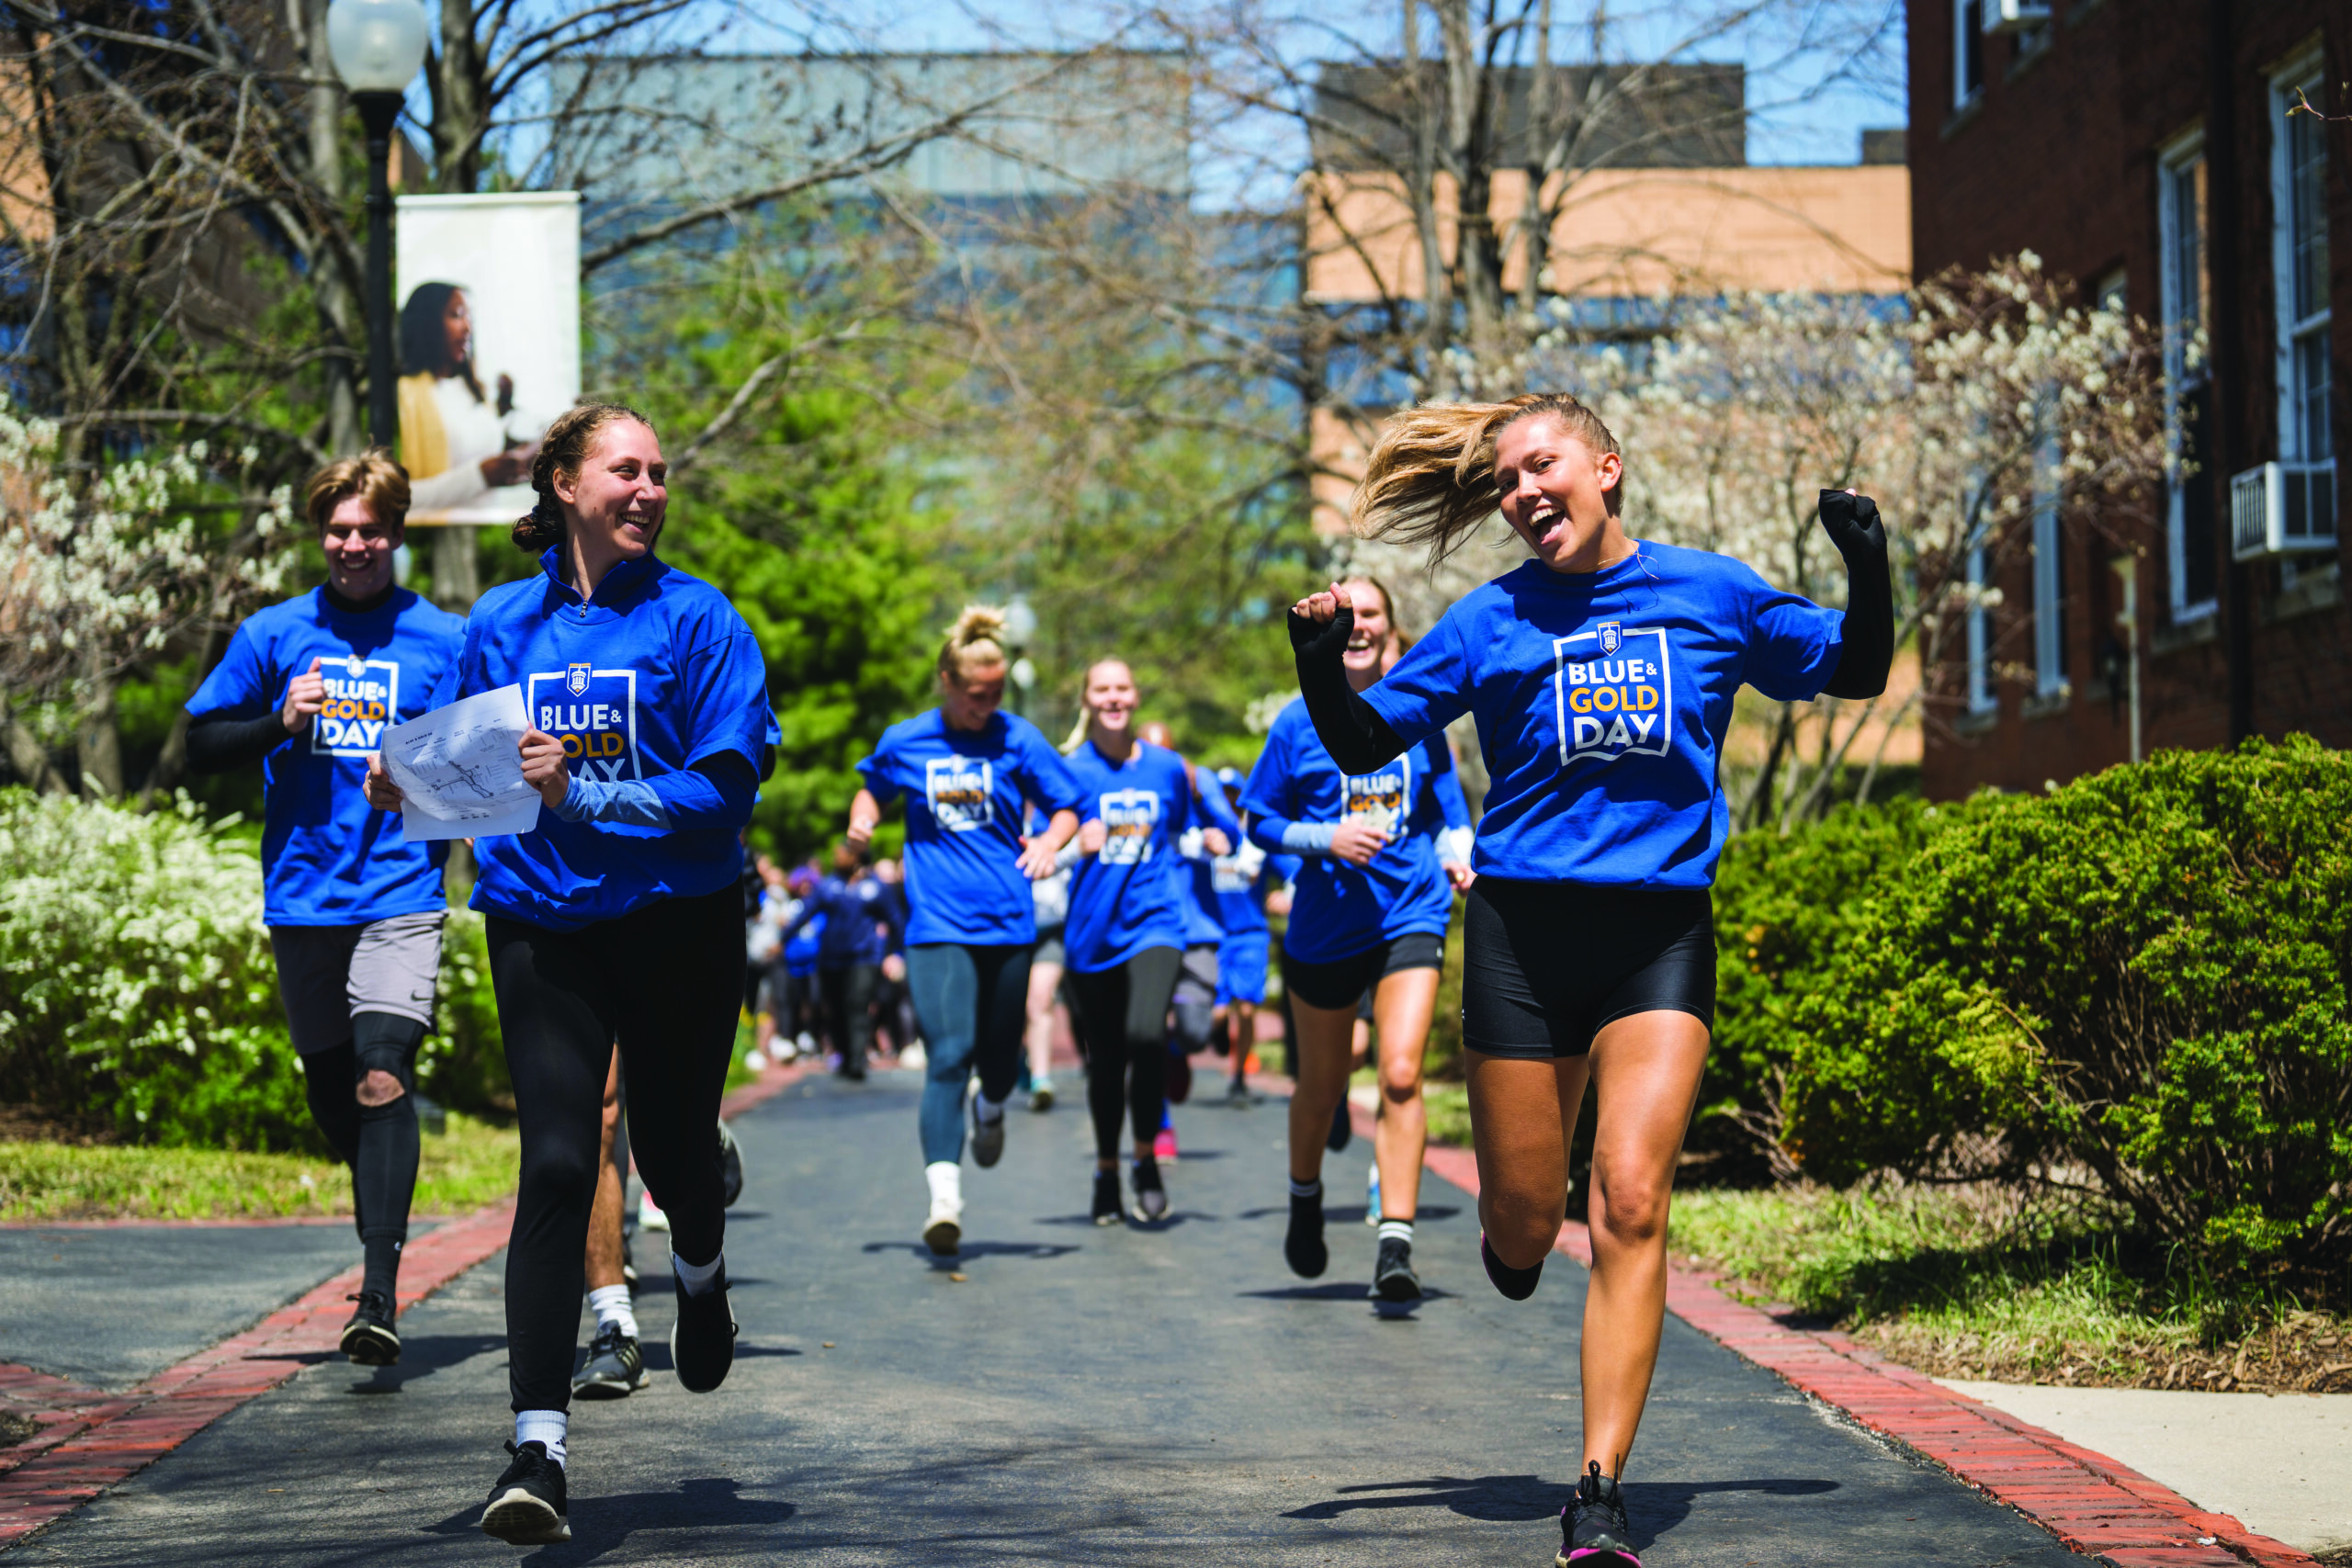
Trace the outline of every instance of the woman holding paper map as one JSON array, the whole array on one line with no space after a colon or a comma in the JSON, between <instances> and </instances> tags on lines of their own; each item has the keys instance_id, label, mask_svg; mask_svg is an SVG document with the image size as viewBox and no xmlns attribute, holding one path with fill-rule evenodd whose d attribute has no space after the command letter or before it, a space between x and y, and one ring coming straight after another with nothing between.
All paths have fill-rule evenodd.
<instances>
[{"instance_id":1,"label":"woman holding paper map","mask_svg":"<svg viewBox=\"0 0 2352 1568\"><path fill-rule=\"evenodd\" d=\"M735 1331L723 1258L724 1202L715 1124L734 1034L743 961L739 833L752 814L768 714L762 656L747 625L718 590L663 563L653 553L666 510L666 466L650 423L628 408L594 403L571 410L549 427L531 468L537 505L513 530L517 546L540 551L541 574L492 590L477 603L442 703L517 686L530 722L519 745L521 771L548 808L531 831L478 838L474 907L485 912L494 988L522 1134L520 1185L505 1280L515 1458L492 1489L481 1528L514 1545L569 1540L564 1465L585 1241L598 1174L601 1096L616 1040L628 1088L633 1155L650 1190L669 1217L678 1315L670 1348L680 1382L692 1393L717 1389L730 1369ZM380 768L369 775L370 800L390 809L401 796Z\"/></svg>"}]
</instances>

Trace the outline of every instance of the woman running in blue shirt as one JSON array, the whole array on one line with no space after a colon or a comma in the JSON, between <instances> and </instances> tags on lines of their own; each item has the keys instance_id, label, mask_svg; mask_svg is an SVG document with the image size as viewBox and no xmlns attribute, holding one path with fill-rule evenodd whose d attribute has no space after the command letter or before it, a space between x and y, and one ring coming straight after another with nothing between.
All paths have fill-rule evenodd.
<instances>
[{"instance_id":1,"label":"woman running in blue shirt","mask_svg":"<svg viewBox=\"0 0 2352 1568\"><path fill-rule=\"evenodd\" d=\"M1168 1199L1152 1149L1164 1105L1166 1022L1187 935L1181 879L1189 874L1175 840L1198 821L1194 792L1182 760L1170 750L1144 744L1134 734L1138 692L1127 665L1105 659L1088 669L1082 689L1084 736L1067 763L1082 794L1080 837L1059 857L1075 863L1064 936L1076 1021L1089 1057L1088 1096L1099 1155L1091 1215L1097 1224L1116 1224L1123 1214L1117 1165L1122 1112L1132 1120L1135 1213L1148 1223L1165 1216ZM1203 829L1203 843L1215 855L1231 852L1227 835L1212 826Z\"/></svg>"},{"instance_id":2,"label":"woman running in blue shirt","mask_svg":"<svg viewBox=\"0 0 2352 1568\"><path fill-rule=\"evenodd\" d=\"M519 1188L505 1280L514 1459L492 1491L481 1528L515 1545L569 1540L564 1461L586 1237L598 1176L602 1092L616 1041L628 1089L632 1154L670 1224L677 1312L670 1349L680 1383L697 1393L718 1388L731 1366L735 1331L723 1258L724 1198L716 1122L740 1008L743 958L740 831L751 816L768 719L763 658L747 625L718 590L663 563L652 552L666 513L665 463L650 423L626 407L589 403L551 424L532 467L537 504L513 530L517 545L540 551L541 573L484 593L467 622L463 649L441 702L519 683L532 727L521 740L522 770L548 807L531 833L479 838L473 907L485 912L492 981L522 1134ZM389 810L401 803L379 760L368 778L370 801Z\"/></svg>"},{"instance_id":3,"label":"woman running in blue shirt","mask_svg":"<svg viewBox=\"0 0 2352 1568\"><path fill-rule=\"evenodd\" d=\"M1001 610L975 605L961 613L936 660L939 706L888 728L859 769L865 780L850 807L849 842L866 846L888 802L905 796L908 818L906 891L912 909L905 937L907 977L928 1058L919 1122L930 1204L922 1239L937 1256L955 1255L962 1236L960 1177L966 1088L978 1072L972 1141L975 1162L986 1168L999 1162L1005 1139L1004 1108L1019 1078L1032 949L1036 938L1032 881L1052 874L1057 854L1078 831L1080 791L1049 740L1025 719L1000 711L1009 665ZM1020 833L1025 802L1050 813L1043 832L1024 840Z\"/></svg>"},{"instance_id":4,"label":"woman running in blue shirt","mask_svg":"<svg viewBox=\"0 0 2352 1568\"><path fill-rule=\"evenodd\" d=\"M1442 964L1454 887L1472 879L1446 834L1469 829L1467 809L1445 738L1432 733L1363 774L1344 773L1318 738L1303 702L1294 701L1275 718L1240 803L1254 842L1269 852L1302 856L1283 944L1283 980L1292 1003L1300 1053L1290 1111L1290 1217L1284 1256L1296 1274L1316 1279L1328 1267L1320 1170L1335 1113L1343 1115L1360 998L1372 992L1384 1106L1374 1146L1383 1203L1372 1290L1383 1299L1404 1303L1423 1293L1410 1257L1427 1126L1421 1068ZM1368 689L1392 660L1398 634L1385 589L1369 579L1349 583L1355 620L1340 660L1351 690Z\"/></svg>"},{"instance_id":5,"label":"woman running in blue shirt","mask_svg":"<svg viewBox=\"0 0 2352 1568\"><path fill-rule=\"evenodd\" d=\"M1343 663L1355 618L1344 586L1300 601L1290 620L1303 692L1317 731L1342 768L1371 771L1464 712L1475 715L1490 778L1465 919L1464 1032L1486 1268L1499 1292L1514 1301L1532 1294L1564 1218L1568 1152L1588 1082L1598 1096L1589 1213L1594 1258L1581 1340L1583 1472L1563 1521L1559 1564L1603 1568L1636 1563L1619 1482L1645 1406L1661 1336L1671 1180L1708 1053L1716 986L1710 886L1730 819L1717 769L1736 690L1745 682L1778 700L1872 696L1883 690L1894 638L1885 536L1873 502L1848 491L1822 491L1818 515L1848 570L1848 604L1842 614L1772 587L1740 561L1630 538L1621 522L1623 459L1602 421L1571 397L1528 394L1496 405L1432 405L1394 416L1371 457L1351 518L1358 533L1426 544L1441 558L1498 511L1536 558L1464 597L1380 682L1359 694Z\"/></svg>"}]
</instances>

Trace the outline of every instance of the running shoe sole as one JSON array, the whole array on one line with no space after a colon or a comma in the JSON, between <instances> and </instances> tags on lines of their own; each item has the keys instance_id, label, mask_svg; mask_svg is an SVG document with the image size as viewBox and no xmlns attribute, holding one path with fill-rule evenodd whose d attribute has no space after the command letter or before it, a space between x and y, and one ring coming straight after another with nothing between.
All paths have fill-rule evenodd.
<instances>
[{"instance_id":1,"label":"running shoe sole","mask_svg":"<svg viewBox=\"0 0 2352 1568\"><path fill-rule=\"evenodd\" d=\"M622 1377L602 1376L583 1378L576 1382L572 1390L574 1398L594 1401L605 1401L621 1399L649 1385L650 1377L641 1372L634 1382Z\"/></svg>"},{"instance_id":2,"label":"running shoe sole","mask_svg":"<svg viewBox=\"0 0 2352 1568\"><path fill-rule=\"evenodd\" d=\"M341 1337L340 1348L354 1364L373 1367L389 1366L398 1363L402 1347L398 1335L389 1327L360 1320L346 1326Z\"/></svg>"},{"instance_id":3,"label":"running shoe sole","mask_svg":"<svg viewBox=\"0 0 2352 1568\"><path fill-rule=\"evenodd\" d=\"M682 1321L673 1322L669 1339L673 1368L676 1370L679 1382L689 1393L703 1393L713 1392L722 1385L731 1367L733 1341L740 1336L740 1325L727 1308L729 1318L729 1351L726 1364L718 1368L717 1376L706 1384L698 1385L689 1381L684 1370L686 1361L680 1356L679 1337Z\"/></svg>"},{"instance_id":4,"label":"running shoe sole","mask_svg":"<svg viewBox=\"0 0 2352 1568\"><path fill-rule=\"evenodd\" d=\"M958 1220L943 1217L933 1221L923 1229L922 1239L929 1249L934 1256L946 1257L955 1255L959 1251L961 1232Z\"/></svg>"},{"instance_id":5,"label":"running shoe sole","mask_svg":"<svg viewBox=\"0 0 2352 1568\"><path fill-rule=\"evenodd\" d=\"M512 1545L524 1546L560 1543L572 1539L567 1519L544 1500L517 1484L489 1502L479 1524L483 1532Z\"/></svg>"},{"instance_id":6,"label":"running shoe sole","mask_svg":"<svg viewBox=\"0 0 2352 1568\"><path fill-rule=\"evenodd\" d=\"M1403 1303L1421 1299L1424 1293L1421 1284L1409 1269L1390 1273L1375 1280L1370 1293L1376 1298L1392 1303Z\"/></svg>"},{"instance_id":7,"label":"running shoe sole","mask_svg":"<svg viewBox=\"0 0 2352 1568\"><path fill-rule=\"evenodd\" d=\"M1586 1549L1555 1555L1555 1568L1641 1568L1640 1559L1633 1553L1611 1549Z\"/></svg>"}]
</instances>

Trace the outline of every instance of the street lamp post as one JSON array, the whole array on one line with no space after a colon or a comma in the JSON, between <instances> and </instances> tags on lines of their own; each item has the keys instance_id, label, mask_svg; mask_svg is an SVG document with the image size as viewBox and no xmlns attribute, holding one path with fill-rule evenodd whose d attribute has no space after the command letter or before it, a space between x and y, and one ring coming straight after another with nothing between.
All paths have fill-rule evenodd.
<instances>
[{"instance_id":1,"label":"street lamp post","mask_svg":"<svg viewBox=\"0 0 2352 1568\"><path fill-rule=\"evenodd\" d=\"M368 168L368 231L364 285L368 345L369 438L378 446L392 447L397 436L391 258L393 202L388 177L391 140L407 86L423 65L428 43L427 19L418 0L332 0L326 16L330 51L335 67L363 120Z\"/></svg>"},{"instance_id":2,"label":"street lamp post","mask_svg":"<svg viewBox=\"0 0 2352 1568\"><path fill-rule=\"evenodd\" d=\"M1038 620L1024 596L1016 594L1006 608L1004 627L1007 639L1016 656L1011 670L1012 712L1025 717L1028 694L1035 680L1035 667L1025 652L1037 632Z\"/></svg>"}]
</instances>

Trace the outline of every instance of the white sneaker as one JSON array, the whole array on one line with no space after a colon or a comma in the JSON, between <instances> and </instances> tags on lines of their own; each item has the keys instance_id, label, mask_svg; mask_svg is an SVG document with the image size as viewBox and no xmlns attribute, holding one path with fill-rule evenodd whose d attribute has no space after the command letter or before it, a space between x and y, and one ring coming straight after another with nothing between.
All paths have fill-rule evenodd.
<instances>
[{"instance_id":1,"label":"white sneaker","mask_svg":"<svg viewBox=\"0 0 2352 1568\"><path fill-rule=\"evenodd\" d=\"M769 1057L763 1052L755 1047L746 1052L744 1059L746 1067L755 1073L764 1072L769 1064Z\"/></svg>"},{"instance_id":2,"label":"white sneaker","mask_svg":"<svg viewBox=\"0 0 2352 1568\"><path fill-rule=\"evenodd\" d=\"M817 1046L813 1034L808 1032L802 1032L796 1038L794 1043L797 1053L802 1055L810 1055L816 1052Z\"/></svg>"},{"instance_id":3,"label":"white sneaker","mask_svg":"<svg viewBox=\"0 0 2352 1568\"><path fill-rule=\"evenodd\" d=\"M671 1227L665 1213L654 1202L649 1191L641 1194L639 1206L638 1224L639 1229L650 1232L668 1232Z\"/></svg>"},{"instance_id":4,"label":"white sneaker","mask_svg":"<svg viewBox=\"0 0 2352 1568\"><path fill-rule=\"evenodd\" d=\"M959 1207L934 1199L922 1237L933 1255L943 1257L954 1256L959 1251L961 1232Z\"/></svg>"},{"instance_id":5,"label":"white sneaker","mask_svg":"<svg viewBox=\"0 0 2352 1568\"><path fill-rule=\"evenodd\" d=\"M922 1043L918 1041L909 1044L899 1054L898 1064L901 1068L910 1070L922 1070L927 1065L927 1055Z\"/></svg>"}]
</instances>

